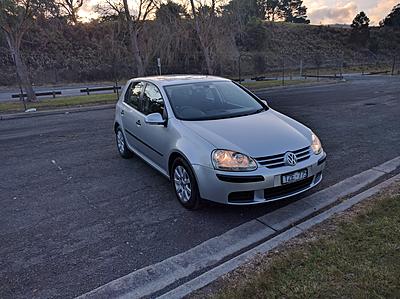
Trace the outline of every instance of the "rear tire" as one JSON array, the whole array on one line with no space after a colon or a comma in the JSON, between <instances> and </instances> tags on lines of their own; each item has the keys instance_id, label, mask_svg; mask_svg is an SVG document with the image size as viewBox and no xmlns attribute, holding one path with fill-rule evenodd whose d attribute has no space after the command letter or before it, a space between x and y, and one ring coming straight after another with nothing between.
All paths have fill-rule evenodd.
<instances>
[{"instance_id":1,"label":"rear tire","mask_svg":"<svg viewBox=\"0 0 400 299\"><path fill-rule=\"evenodd\" d=\"M171 182L177 198L183 207L189 210L195 210L199 208L201 203L201 200L196 179L192 170L188 163L182 158L177 158L174 162L171 169Z\"/></svg>"},{"instance_id":2,"label":"rear tire","mask_svg":"<svg viewBox=\"0 0 400 299\"><path fill-rule=\"evenodd\" d=\"M133 155L133 153L131 152L127 146L124 134L123 133L121 128L119 126L116 131L116 138L117 148L119 153L122 158L127 159L131 158Z\"/></svg>"}]
</instances>

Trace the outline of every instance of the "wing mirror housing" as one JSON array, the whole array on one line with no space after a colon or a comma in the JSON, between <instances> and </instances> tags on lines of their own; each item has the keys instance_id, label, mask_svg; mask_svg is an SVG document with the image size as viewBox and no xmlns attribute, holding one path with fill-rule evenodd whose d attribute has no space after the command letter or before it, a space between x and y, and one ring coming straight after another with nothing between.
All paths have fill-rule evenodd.
<instances>
[{"instance_id":1,"label":"wing mirror housing","mask_svg":"<svg viewBox=\"0 0 400 299\"><path fill-rule=\"evenodd\" d=\"M165 125L166 123L166 121L160 113L154 113L147 115L145 118L145 123L149 124L150 125Z\"/></svg>"},{"instance_id":2,"label":"wing mirror housing","mask_svg":"<svg viewBox=\"0 0 400 299\"><path fill-rule=\"evenodd\" d=\"M267 99L263 98L260 98L261 102L262 101L267 107L268 105Z\"/></svg>"}]
</instances>

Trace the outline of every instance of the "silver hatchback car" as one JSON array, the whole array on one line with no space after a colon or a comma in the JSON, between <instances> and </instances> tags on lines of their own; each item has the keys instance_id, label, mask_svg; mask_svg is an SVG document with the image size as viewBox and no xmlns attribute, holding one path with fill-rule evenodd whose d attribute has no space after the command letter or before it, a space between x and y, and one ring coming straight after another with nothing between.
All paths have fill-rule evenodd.
<instances>
[{"instance_id":1,"label":"silver hatchback car","mask_svg":"<svg viewBox=\"0 0 400 299\"><path fill-rule=\"evenodd\" d=\"M211 76L181 75L138 78L130 80L123 89L116 107L114 131L115 130L118 151L123 158L130 158L134 153L169 179L180 203L188 209L196 209L202 199L233 205L242 205L257 204L283 199L303 192L321 183L326 157L318 137L308 128L296 121L272 109L262 100L240 85L230 80Z\"/></svg>"}]
</instances>

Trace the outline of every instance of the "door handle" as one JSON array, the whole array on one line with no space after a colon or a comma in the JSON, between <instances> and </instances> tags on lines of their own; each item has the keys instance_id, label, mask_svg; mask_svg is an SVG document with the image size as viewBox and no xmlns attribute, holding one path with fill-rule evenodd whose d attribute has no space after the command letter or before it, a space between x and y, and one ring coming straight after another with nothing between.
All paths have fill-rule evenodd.
<instances>
[{"instance_id":1,"label":"door handle","mask_svg":"<svg viewBox=\"0 0 400 299\"><path fill-rule=\"evenodd\" d=\"M125 112L124 110L121 110L120 114L122 115L120 116L123 116Z\"/></svg>"},{"instance_id":2,"label":"door handle","mask_svg":"<svg viewBox=\"0 0 400 299\"><path fill-rule=\"evenodd\" d=\"M139 119L136 123L137 126L141 126L141 121Z\"/></svg>"}]
</instances>

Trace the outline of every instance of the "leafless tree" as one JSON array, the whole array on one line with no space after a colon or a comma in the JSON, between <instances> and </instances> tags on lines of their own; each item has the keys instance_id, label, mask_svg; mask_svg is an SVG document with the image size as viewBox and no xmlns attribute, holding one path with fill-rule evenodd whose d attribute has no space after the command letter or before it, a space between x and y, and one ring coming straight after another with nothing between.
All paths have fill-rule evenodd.
<instances>
[{"instance_id":1,"label":"leafless tree","mask_svg":"<svg viewBox=\"0 0 400 299\"><path fill-rule=\"evenodd\" d=\"M214 65L213 61L214 57L214 48L215 46L213 33L215 29L216 21L217 17L216 10L217 0L213 0L208 4L202 1L198 1L190 0L191 11L196 33L198 37L200 43L206 64L209 75L214 73Z\"/></svg>"},{"instance_id":2,"label":"leafless tree","mask_svg":"<svg viewBox=\"0 0 400 299\"><path fill-rule=\"evenodd\" d=\"M18 76L22 86L26 92L28 101L36 101L37 99L33 90L27 67L23 59L21 52L21 45L23 37L31 25L34 13L36 8L34 3L30 0L20 1L0 0L0 28L5 35L9 50L15 64Z\"/></svg>"},{"instance_id":3,"label":"leafless tree","mask_svg":"<svg viewBox=\"0 0 400 299\"><path fill-rule=\"evenodd\" d=\"M128 30L130 51L131 51L133 56L136 63L137 71L137 76L143 76L145 73L145 62L140 50L139 45L139 41L145 21L149 18L156 8L157 0L136 0L131 2L133 9L133 14L131 11L128 0L123 0L123 12L125 16L126 21Z\"/></svg>"},{"instance_id":4,"label":"leafless tree","mask_svg":"<svg viewBox=\"0 0 400 299\"><path fill-rule=\"evenodd\" d=\"M83 5L85 1L83 0L59 0L55 2L58 5L64 10L67 15L69 19L73 24L77 24L79 19L78 12L79 10Z\"/></svg>"}]
</instances>

